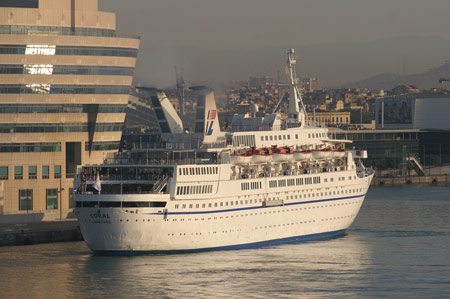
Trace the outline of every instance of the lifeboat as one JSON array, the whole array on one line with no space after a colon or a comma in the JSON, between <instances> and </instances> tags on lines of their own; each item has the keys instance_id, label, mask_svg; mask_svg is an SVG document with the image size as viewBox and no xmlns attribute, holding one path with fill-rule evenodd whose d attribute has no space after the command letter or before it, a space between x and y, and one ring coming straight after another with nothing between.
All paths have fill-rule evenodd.
<instances>
[{"instance_id":1,"label":"lifeboat","mask_svg":"<svg viewBox=\"0 0 450 299\"><path fill-rule=\"evenodd\" d=\"M311 159L312 157L313 151L311 150L297 150L299 151L295 151L293 155L294 160L299 161L306 161Z\"/></svg>"},{"instance_id":2,"label":"lifeboat","mask_svg":"<svg viewBox=\"0 0 450 299\"><path fill-rule=\"evenodd\" d=\"M334 158L343 158L345 155L345 151L346 153L345 149L336 149L331 152L331 157Z\"/></svg>"},{"instance_id":3,"label":"lifeboat","mask_svg":"<svg viewBox=\"0 0 450 299\"><path fill-rule=\"evenodd\" d=\"M275 147L273 151L273 153L272 158L274 162L284 162L289 161L293 159L293 155L294 153L293 148L289 147L280 147L282 148Z\"/></svg>"},{"instance_id":4,"label":"lifeboat","mask_svg":"<svg viewBox=\"0 0 450 299\"><path fill-rule=\"evenodd\" d=\"M266 163L270 161L272 157L272 151L271 149L263 148L261 149L253 149L251 158L251 162L255 164L257 164Z\"/></svg>"},{"instance_id":5,"label":"lifeboat","mask_svg":"<svg viewBox=\"0 0 450 299\"><path fill-rule=\"evenodd\" d=\"M239 165L250 164L252 158L252 154L250 151L246 150L247 151L241 152L237 151L230 155L230 160L231 164L235 165Z\"/></svg>"},{"instance_id":6,"label":"lifeboat","mask_svg":"<svg viewBox=\"0 0 450 299\"><path fill-rule=\"evenodd\" d=\"M322 159L329 158L331 155L332 150L331 147L326 147L328 148L318 149L314 150L312 154L314 159Z\"/></svg>"}]
</instances>

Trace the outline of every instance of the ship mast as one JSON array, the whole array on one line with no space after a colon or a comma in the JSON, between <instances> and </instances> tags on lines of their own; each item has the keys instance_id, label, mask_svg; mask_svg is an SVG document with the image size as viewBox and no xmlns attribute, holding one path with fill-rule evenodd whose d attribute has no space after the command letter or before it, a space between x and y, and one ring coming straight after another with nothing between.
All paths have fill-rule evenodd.
<instances>
[{"instance_id":1,"label":"ship mast","mask_svg":"<svg viewBox=\"0 0 450 299\"><path fill-rule=\"evenodd\" d=\"M294 55L294 50L292 47L287 53L287 73L289 81L288 83L290 92L288 114L288 118L299 122L301 127L305 126L306 116L306 111L302 99L301 95L297 87L298 80L296 76L295 66L296 62L296 58ZM301 109L300 109L299 105L300 103Z\"/></svg>"}]
</instances>

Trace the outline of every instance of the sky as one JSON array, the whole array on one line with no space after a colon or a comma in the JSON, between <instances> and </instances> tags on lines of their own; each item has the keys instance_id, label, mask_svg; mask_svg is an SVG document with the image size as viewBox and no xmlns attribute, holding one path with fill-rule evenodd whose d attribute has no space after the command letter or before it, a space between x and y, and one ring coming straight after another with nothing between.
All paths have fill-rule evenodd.
<instances>
[{"instance_id":1,"label":"sky","mask_svg":"<svg viewBox=\"0 0 450 299\"><path fill-rule=\"evenodd\" d=\"M136 72L136 83L160 87L171 86L175 81L174 66L182 69L186 81L201 83L245 79L249 76L267 74L275 77L278 71L284 73L285 50L295 46L299 57L299 70L303 70L301 76L318 76L323 85L338 85L386 72L410 74L423 71L441 64L450 57L450 16L450 0L280 0L276 1L252 0L99 0L99 10L117 13L117 32L141 35L141 45ZM382 58L373 50L381 46ZM383 51L386 47L393 51Z\"/></svg>"}]
</instances>

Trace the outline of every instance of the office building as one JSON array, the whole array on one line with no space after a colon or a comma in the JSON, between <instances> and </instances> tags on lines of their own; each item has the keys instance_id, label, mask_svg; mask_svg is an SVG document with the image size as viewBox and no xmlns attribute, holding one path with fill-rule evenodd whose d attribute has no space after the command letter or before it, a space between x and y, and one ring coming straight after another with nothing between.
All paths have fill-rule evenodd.
<instances>
[{"instance_id":1,"label":"office building","mask_svg":"<svg viewBox=\"0 0 450 299\"><path fill-rule=\"evenodd\" d=\"M1 0L0 5L0 216L0 221L27 221L65 218L71 215L74 204L72 198L74 169L77 164L94 164L103 162L106 154L118 150L120 141L140 39L132 36L123 36L116 33L115 13L98 12L98 0Z\"/></svg>"}]
</instances>

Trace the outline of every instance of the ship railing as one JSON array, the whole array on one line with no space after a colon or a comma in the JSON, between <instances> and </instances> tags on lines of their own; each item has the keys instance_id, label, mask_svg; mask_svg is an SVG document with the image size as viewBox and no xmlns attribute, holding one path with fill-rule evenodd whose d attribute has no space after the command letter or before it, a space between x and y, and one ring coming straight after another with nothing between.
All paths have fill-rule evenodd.
<instances>
[{"instance_id":1,"label":"ship railing","mask_svg":"<svg viewBox=\"0 0 450 299\"><path fill-rule=\"evenodd\" d=\"M269 125L263 125L257 126L247 125L249 126L243 125L236 125L230 126L229 130L230 132L255 131L281 131L293 128L301 127L301 124L297 123L285 123L287 124L275 125L277 126ZM308 120L303 123L307 126L320 127L326 127L326 124L322 122L316 121Z\"/></svg>"},{"instance_id":2,"label":"ship railing","mask_svg":"<svg viewBox=\"0 0 450 299\"><path fill-rule=\"evenodd\" d=\"M189 158L182 158L180 159L168 157L167 159L148 159L144 158L140 159L127 158L121 159L114 158L110 159L105 159L103 164L106 165L176 165L199 164L221 164L222 162L220 158L215 159Z\"/></svg>"}]
</instances>

